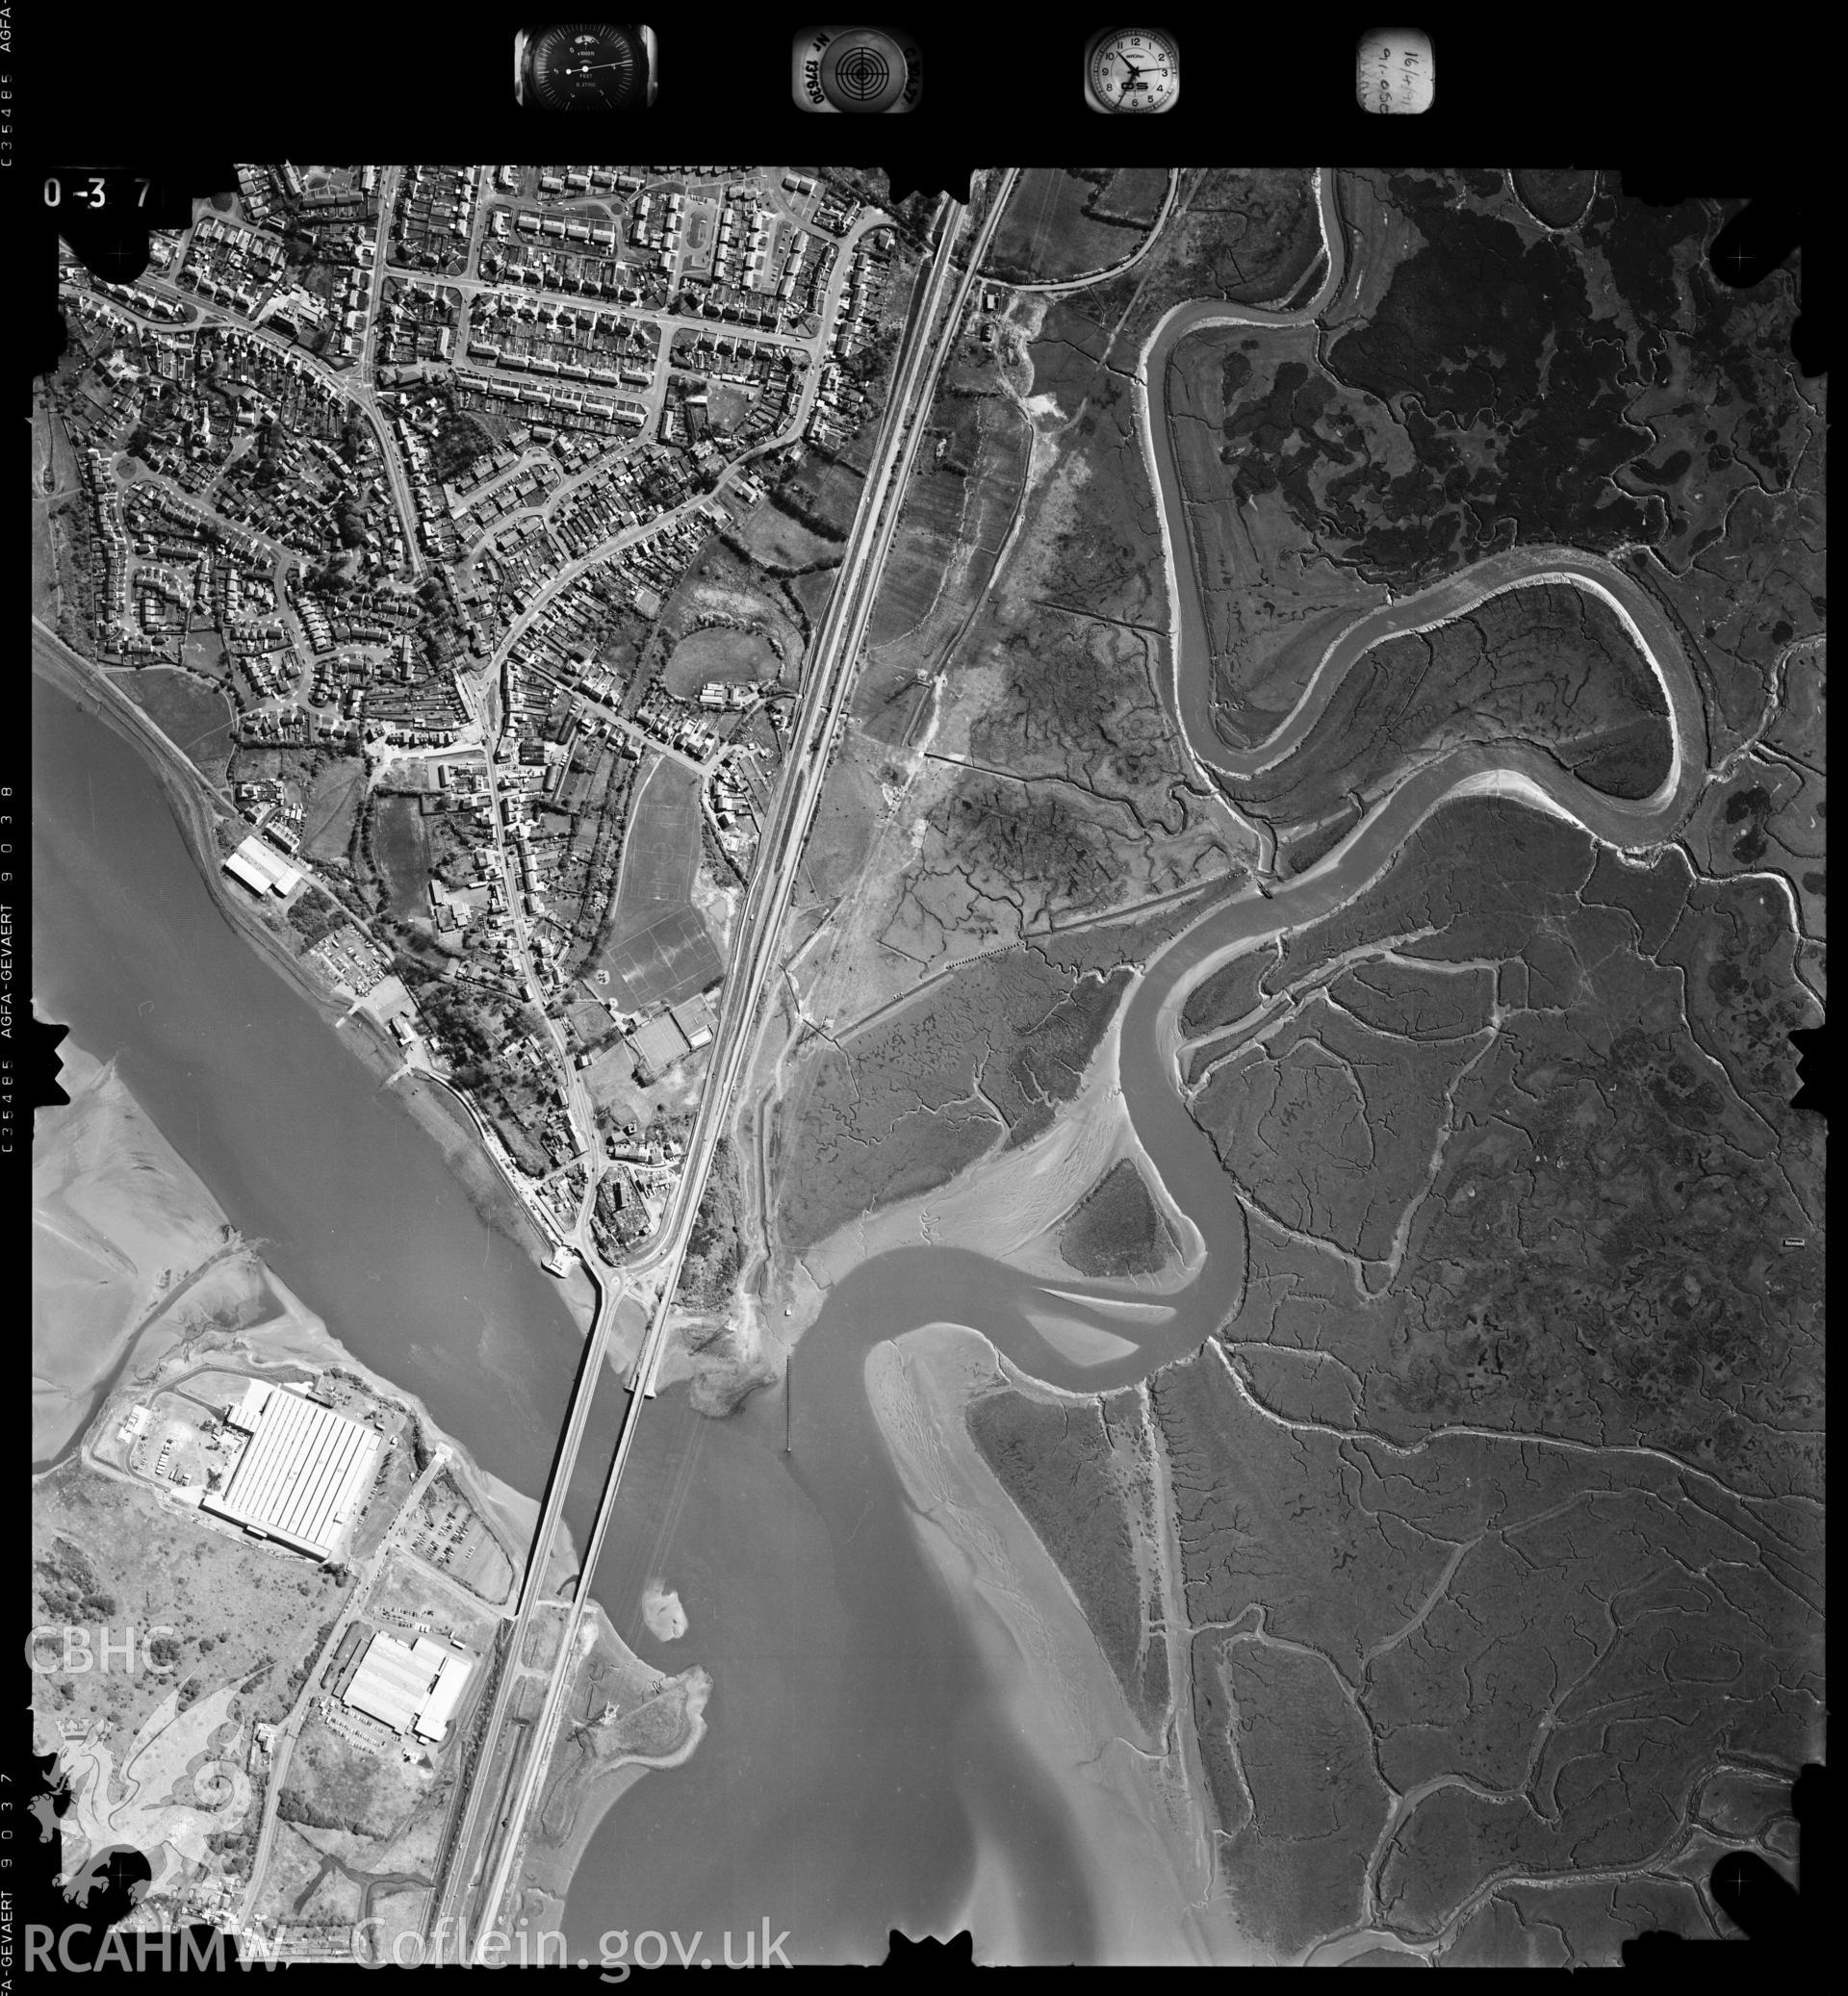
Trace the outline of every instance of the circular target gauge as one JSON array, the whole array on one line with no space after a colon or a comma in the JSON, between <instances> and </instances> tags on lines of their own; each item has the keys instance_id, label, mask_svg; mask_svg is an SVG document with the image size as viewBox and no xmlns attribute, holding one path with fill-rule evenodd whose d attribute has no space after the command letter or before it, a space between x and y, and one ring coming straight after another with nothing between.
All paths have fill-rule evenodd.
<instances>
[{"instance_id":1,"label":"circular target gauge","mask_svg":"<svg viewBox=\"0 0 1848 1996\"><path fill-rule=\"evenodd\" d=\"M549 111L628 111L652 103L655 90L654 37L647 27L598 23L552 24L525 31L516 39L516 96L522 104Z\"/></svg>"},{"instance_id":2,"label":"circular target gauge","mask_svg":"<svg viewBox=\"0 0 1848 1996\"><path fill-rule=\"evenodd\" d=\"M921 55L915 42L896 30L873 27L817 28L796 38L793 90L796 102L806 110L865 115L909 111L916 104L921 89Z\"/></svg>"}]
</instances>

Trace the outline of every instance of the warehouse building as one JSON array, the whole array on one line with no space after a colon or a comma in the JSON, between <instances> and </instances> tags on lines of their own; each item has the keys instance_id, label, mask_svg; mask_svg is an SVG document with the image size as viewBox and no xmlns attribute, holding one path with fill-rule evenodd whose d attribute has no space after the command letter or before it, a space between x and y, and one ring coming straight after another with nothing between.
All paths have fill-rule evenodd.
<instances>
[{"instance_id":1,"label":"warehouse building","mask_svg":"<svg viewBox=\"0 0 1848 1996\"><path fill-rule=\"evenodd\" d=\"M270 891L286 899L302 879L300 871L284 860L270 847L253 835L244 839L223 862L224 869L260 895Z\"/></svg>"},{"instance_id":2,"label":"warehouse building","mask_svg":"<svg viewBox=\"0 0 1848 1996\"><path fill-rule=\"evenodd\" d=\"M372 1717L399 1735L414 1729L419 1738L436 1743L445 1736L472 1670L472 1660L423 1634L410 1646L385 1632L376 1633L341 1699L346 1705Z\"/></svg>"},{"instance_id":3,"label":"warehouse building","mask_svg":"<svg viewBox=\"0 0 1848 1996\"><path fill-rule=\"evenodd\" d=\"M334 1556L364 1505L383 1443L377 1431L285 1388L253 1380L226 1412L226 1427L250 1437L223 1490L205 1495L202 1507L238 1523L254 1537L269 1538L322 1561Z\"/></svg>"}]
</instances>

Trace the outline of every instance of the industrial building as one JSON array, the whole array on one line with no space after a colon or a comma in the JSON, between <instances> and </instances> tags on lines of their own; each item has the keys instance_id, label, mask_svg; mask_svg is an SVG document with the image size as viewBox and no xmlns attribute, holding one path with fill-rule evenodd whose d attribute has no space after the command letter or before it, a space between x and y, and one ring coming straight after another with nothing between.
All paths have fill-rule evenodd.
<instances>
[{"instance_id":1,"label":"industrial building","mask_svg":"<svg viewBox=\"0 0 1848 1996\"><path fill-rule=\"evenodd\" d=\"M285 899L299 883L302 877L298 869L287 863L276 852L253 835L244 839L223 862L224 869L260 895L270 891Z\"/></svg>"},{"instance_id":2,"label":"industrial building","mask_svg":"<svg viewBox=\"0 0 1848 1996\"><path fill-rule=\"evenodd\" d=\"M346 1705L370 1715L400 1735L412 1729L420 1739L434 1742L443 1740L473 1669L472 1660L423 1634L410 1646L385 1632L375 1633L356 1672L341 1696Z\"/></svg>"},{"instance_id":3,"label":"industrial building","mask_svg":"<svg viewBox=\"0 0 1848 1996\"><path fill-rule=\"evenodd\" d=\"M713 1008L706 995L701 993L670 1008L670 1015L684 1036L691 1049L698 1050L711 1041L715 1021Z\"/></svg>"},{"instance_id":4,"label":"industrial building","mask_svg":"<svg viewBox=\"0 0 1848 1996\"><path fill-rule=\"evenodd\" d=\"M222 1491L207 1493L201 1506L241 1525L253 1536L271 1539L321 1561L333 1557L363 1506L383 1444L378 1432L284 1387L254 1380L226 1411L226 1428L250 1437Z\"/></svg>"}]
</instances>

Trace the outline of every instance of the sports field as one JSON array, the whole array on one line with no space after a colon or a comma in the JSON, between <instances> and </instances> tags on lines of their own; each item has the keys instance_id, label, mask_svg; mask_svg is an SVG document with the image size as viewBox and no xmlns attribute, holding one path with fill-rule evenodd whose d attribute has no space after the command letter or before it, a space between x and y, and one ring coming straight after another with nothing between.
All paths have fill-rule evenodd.
<instances>
[{"instance_id":1,"label":"sports field","mask_svg":"<svg viewBox=\"0 0 1848 1996\"><path fill-rule=\"evenodd\" d=\"M611 972L610 997L620 1009L635 1012L660 1002L678 1003L705 988L722 974L723 962L699 912L691 906L691 893L700 855L702 831L697 776L679 763L661 756L637 787L625 842L609 935L596 960Z\"/></svg>"}]
</instances>

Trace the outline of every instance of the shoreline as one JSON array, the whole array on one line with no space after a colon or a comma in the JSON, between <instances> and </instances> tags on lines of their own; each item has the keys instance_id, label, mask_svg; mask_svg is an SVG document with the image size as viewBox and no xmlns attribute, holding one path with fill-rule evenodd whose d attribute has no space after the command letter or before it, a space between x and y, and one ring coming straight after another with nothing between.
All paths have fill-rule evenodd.
<instances>
[{"instance_id":1,"label":"shoreline","mask_svg":"<svg viewBox=\"0 0 1848 1996\"><path fill-rule=\"evenodd\" d=\"M1229 1908L1213 1899L1212 1844L1184 1766L1133 1715L1082 1611L1052 1561L967 1438L962 1415L971 1392L1008 1376L1001 1356L986 1338L965 1326L937 1322L873 1346L864 1363L868 1400L911 1508L919 1542L959 1605L1023 1743L1061 1793L1098 1923L1098 1960L1124 1964L1260 1961L1265 1956L1239 1932ZM1019 1958L1024 1943L1008 1919L1015 1893L1001 1883L1005 1855L983 1834L984 1861L961 1920L979 1910L985 1934L1001 1932L1003 1945L982 1947L986 1962Z\"/></svg>"},{"instance_id":2,"label":"shoreline","mask_svg":"<svg viewBox=\"0 0 1848 1996\"><path fill-rule=\"evenodd\" d=\"M1139 1325L1167 1323L1173 1312L1163 1300L1193 1286L1209 1258L1201 1229L1173 1195L1137 1129L1119 1075L1122 1025L1145 972L1140 972L1124 994L1072 1101L1065 1105L1050 1129L1016 1153L997 1149L965 1167L948 1184L853 1219L776 1267L763 1299L747 1299L759 1351L780 1377L790 1353L818 1317L833 1290L860 1267L893 1249L954 1242L1043 1285L1046 1294L1109 1317L1132 1347ZM1175 1249L1159 1274L1090 1277L1065 1261L1056 1245L1059 1229L1116 1164L1125 1159L1137 1167L1167 1227ZM1065 1365L1115 1365L1125 1353L1101 1330L1046 1308L1033 1327Z\"/></svg>"},{"instance_id":3,"label":"shoreline","mask_svg":"<svg viewBox=\"0 0 1848 1996\"><path fill-rule=\"evenodd\" d=\"M86 1407L46 1456L33 1462L34 1484L85 1455L88 1440L126 1384L141 1384L195 1352L258 1373L339 1369L412 1415L433 1448L444 1450L459 1482L500 1530L518 1573L536 1528L540 1502L480 1467L465 1445L438 1424L420 1395L376 1372L351 1352L235 1231L204 1183L162 1133L115 1068L70 1038L62 1047L65 1073L78 1081L69 1106L40 1113L65 1119L65 1127L42 1129L35 1144L34 1167L91 1191L90 1226L100 1241L134 1230L138 1218L105 1174L77 1175L69 1151L103 1113L129 1124L136 1137L133 1191L137 1204L156 1203L163 1211L184 1211L198 1235L220 1242L202 1281L175 1283L171 1293L106 1339L90 1338L87 1371L72 1369L57 1383L62 1395ZM68 1349L69 1311L84 1306L83 1284L66 1285L64 1322L49 1310L35 1319L35 1341ZM577 1565L568 1525L560 1521L562 1553Z\"/></svg>"},{"instance_id":4,"label":"shoreline","mask_svg":"<svg viewBox=\"0 0 1848 1996\"><path fill-rule=\"evenodd\" d=\"M560 1738L541 1799L529 1820L514 1875L513 1896L527 1931L562 1932L566 1901L586 1850L614 1805L651 1771L680 1767L696 1753L707 1731L704 1713L713 1688L711 1676L697 1663L672 1675L644 1664L622 1639L600 1602L593 1602L580 1673L603 1666L594 1696L619 1691L628 1699L627 1723L634 1724L638 1698L643 1711L663 1696L677 1700L683 1732L675 1744L661 1753L592 1739L587 1757L575 1767L558 1768L567 1742ZM568 1813L567 1826L556 1842L544 1841L541 1826L561 1804ZM578 1735L625 1727L625 1718L605 1718L578 1728Z\"/></svg>"},{"instance_id":5,"label":"shoreline","mask_svg":"<svg viewBox=\"0 0 1848 1996\"><path fill-rule=\"evenodd\" d=\"M237 1271L246 1250L204 1183L169 1144L115 1067L67 1038L60 1055L67 1103L38 1110L32 1157L32 1445L34 1465L48 1467L74 1447L144 1335L179 1309L236 1306Z\"/></svg>"},{"instance_id":6,"label":"shoreline","mask_svg":"<svg viewBox=\"0 0 1848 1996\"><path fill-rule=\"evenodd\" d=\"M350 1055L381 1084L403 1067L402 1049L363 1008L356 1011L321 987L256 909L229 892L218 853L215 825L218 808L205 778L168 736L97 668L44 627L34 627L31 667L58 690L91 714L136 750L153 773L208 894L244 942L346 1044ZM390 1088L392 1099L437 1144L450 1172L479 1216L543 1269L553 1246L488 1155L468 1112L437 1078L412 1069ZM567 1308L586 1338L594 1320L594 1305L581 1279L557 1285Z\"/></svg>"}]
</instances>

